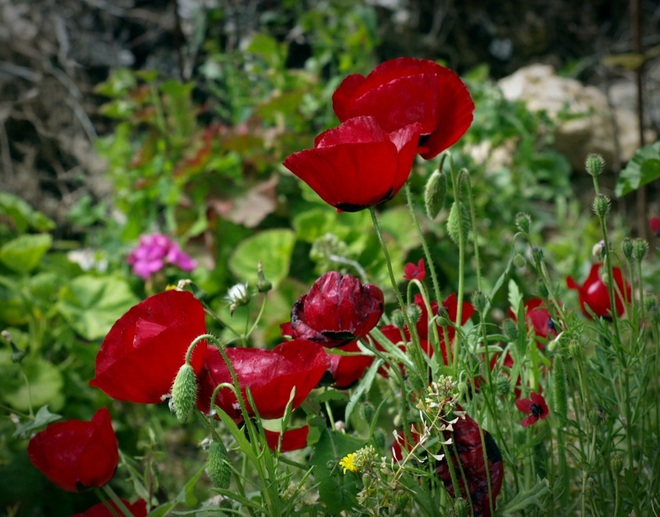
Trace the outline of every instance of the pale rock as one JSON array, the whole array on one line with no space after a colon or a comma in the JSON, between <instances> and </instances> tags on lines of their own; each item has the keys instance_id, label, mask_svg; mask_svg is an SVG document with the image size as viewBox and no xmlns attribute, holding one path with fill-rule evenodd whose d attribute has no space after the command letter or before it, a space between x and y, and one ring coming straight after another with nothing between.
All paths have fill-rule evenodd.
<instances>
[{"instance_id":1,"label":"pale rock","mask_svg":"<svg viewBox=\"0 0 660 517\"><path fill-rule=\"evenodd\" d=\"M546 111L551 118L558 121L554 145L557 150L567 156L574 170L582 170L587 156L591 153L599 153L604 157L607 167L611 169L630 160L639 146L639 139L637 131L637 118L634 111L621 107L610 108L606 95L595 87L585 85L574 79L559 77L550 65L535 64L520 69L513 74L500 80L498 84L507 100L524 100L531 112ZM647 142L656 138L651 130L644 134Z\"/></svg>"}]
</instances>

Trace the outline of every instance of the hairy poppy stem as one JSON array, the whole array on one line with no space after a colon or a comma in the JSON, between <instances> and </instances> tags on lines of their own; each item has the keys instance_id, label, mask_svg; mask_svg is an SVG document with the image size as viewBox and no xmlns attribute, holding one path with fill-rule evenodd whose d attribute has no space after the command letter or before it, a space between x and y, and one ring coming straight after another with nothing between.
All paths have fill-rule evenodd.
<instances>
[{"instance_id":1,"label":"hairy poppy stem","mask_svg":"<svg viewBox=\"0 0 660 517\"><path fill-rule=\"evenodd\" d=\"M133 517L133 513L129 510L125 504L112 488L107 484L102 487L102 492L100 488L95 490L99 498L110 512L111 515L115 515L116 511L108 502L109 499L114 503L121 513L122 516L127 517ZM102 493L103 491L107 497L107 499Z\"/></svg>"}]
</instances>

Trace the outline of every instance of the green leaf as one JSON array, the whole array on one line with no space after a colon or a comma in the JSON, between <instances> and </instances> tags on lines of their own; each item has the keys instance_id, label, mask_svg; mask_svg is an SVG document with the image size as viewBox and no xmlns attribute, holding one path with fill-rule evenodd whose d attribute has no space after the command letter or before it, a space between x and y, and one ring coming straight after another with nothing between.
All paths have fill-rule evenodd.
<instances>
[{"instance_id":1,"label":"green leaf","mask_svg":"<svg viewBox=\"0 0 660 517\"><path fill-rule=\"evenodd\" d=\"M114 323L138 301L128 285L123 279L116 277L97 278L91 275L83 275L72 280L60 291L57 309L75 331L87 340L94 340L104 337Z\"/></svg>"},{"instance_id":2,"label":"green leaf","mask_svg":"<svg viewBox=\"0 0 660 517\"><path fill-rule=\"evenodd\" d=\"M546 500L550 493L550 491L547 479L543 479L537 478L536 484L532 487L521 491L505 505L498 507L498 515L507 516L519 515L533 505L542 510L546 504Z\"/></svg>"},{"instance_id":3,"label":"green leaf","mask_svg":"<svg viewBox=\"0 0 660 517\"><path fill-rule=\"evenodd\" d=\"M45 405L40 408L35 416L35 419L20 426L12 435L12 438L25 437L32 431L43 428L49 424L62 419L61 415L51 413L48 409L48 405Z\"/></svg>"},{"instance_id":4,"label":"green leaf","mask_svg":"<svg viewBox=\"0 0 660 517\"><path fill-rule=\"evenodd\" d=\"M40 212L36 211L26 202L17 196L4 192L0 192L0 218L5 225L7 219L18 233L22 234L30 228L39 231L48 231L55 227L55 223Z\"/></svg>"},{"instance_id":5,"label":"green leaf","mask_svg":"<svg viewBox=\"0 0 660 517\"><path fill-rule=\"evenodd\" d=\"M347 435L325 429L315 447L314 453L309 461L313 467L313 473L318 486L320 500L325 506L328 514L336 515L344 511L350 514L350 510L356 507L356 495L359 489L358 477L353 473L348 472L344 475L338 461L348 454L354 452L364 446L364 442Z\"/></svg>"},{"instance_id":6,"label":"green leaf","mask_svg":"<svg viewBox=\"0 0 660 517\"><path fill-rule=\"evenodd\" d=\"M253 286L257 284L257 262L262 261L265 276L275 287L288 276L295 240L295 235L293 231L286 229L275 229L262 232L241 242L229 259L229 268L236 278Z\"/></svg>"},{"instance_id":7,"label":"green leaf","mask_svg":"<svg viewBox=\"0 0 660 517\"><path fill-rule=\"evenodd\" d=\"M638 150L626 167L621 173L618 179L615 189L615 193L617 197L621 197L634 191L640 187L660 178L660 141L643 147Z\"/></svg>"},{"instance_id":8,"label":"green leaf","mask_svg":"<svg viewBox=\"0 0 660 517\"><path fill-rule=\"evenodd\" d=\"M64 405L64 398L61 392L64 382L61 372L52 364L38 357L26 357L21 364L24 376L20 373L19 366L10 366L9 351L0 355L0 364L3 370L3 375L0 381L0 398L17 410L28 412L34 407L40 407L48 404L58 409Z\"/></svg>"},{"instance_id":9,"label":"green leaf","mask_svg":"<svg viewBox=\"0 0 660 517\"><path fill-rule=\"evenodd\" d=\"M9 268L16 272L24 274L28 273L36 267L52 245L52 236L49 234L35 234L33 235L22 235L4 244L0 249L0 261Z\"/></svg>"}]
</instances>

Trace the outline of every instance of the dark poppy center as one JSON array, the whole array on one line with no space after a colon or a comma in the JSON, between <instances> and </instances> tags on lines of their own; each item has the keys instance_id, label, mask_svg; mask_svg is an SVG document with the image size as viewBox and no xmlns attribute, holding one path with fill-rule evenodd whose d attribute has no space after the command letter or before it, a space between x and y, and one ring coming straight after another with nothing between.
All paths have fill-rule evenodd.
<instances>
[{"instance_id":1,"label":"dark poppy center","mask_svg":"<svg viewBox=\"0 0 660 517\"><path fill-rule=\"evenodd\" d=\"M532 403L530 413L535 417L541 417L543 414L543 409L541 405L534 403Z\"/></svg>"}]
</instances>

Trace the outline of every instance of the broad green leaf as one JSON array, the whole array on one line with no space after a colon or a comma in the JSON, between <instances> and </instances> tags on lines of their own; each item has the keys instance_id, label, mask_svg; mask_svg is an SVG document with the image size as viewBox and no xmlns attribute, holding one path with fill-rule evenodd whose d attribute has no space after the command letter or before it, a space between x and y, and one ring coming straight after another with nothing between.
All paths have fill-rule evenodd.
<instances>
[{"instance_id":1,"label":"broad green leaf","mask_svg":"<svg viewBox=\"0 0 660 517\"><path fill-rule=\"evenodd\" d=\"M87 340L94 340L104 337L114 323L138 301L128 285L123 279L116 277L97 278L91 275L83 275L69 282L60 292L57 307L59 311L75 331Z\"/></svg>"},{"instance_id":2,"label":"broad green leaf","mask_svg":"<svg viewBox=\"0 0 660 517\"><path fill-rule=\"evenodd\" d=\"M261 260L265 277L276 287L288 274L295 241L295 235L293 231L286 229L275 229L262 232L241 242L229 259L229 268L236 278L253 286L257 283L257 265Z\"/></svg>"},{"instance_id":3,"label":"broad green leaf","mask_svg":"<svg viewBox=\"0 0 660 517\"><path fill-rule=\"evenodd\" d=\"M638 150L626 167L621 173L618 179L615 189L615 193L618 198L636 190L640 187L660 178L660 141L643 147Z\"/></svg>"},{"instance_id":4,"label":"broad green leaf","mask_svg":"<svg viewBox=\"0 0 660 517\"><path fill-rule=\"evenodd\" d=\"M52 245L52 236L49 234L32 234L30 235L22 235L8 242L0 248L0 261L9 268L16 272L24 274L28 273L36 267Z\"/></svg>"},{"instance_id":5,"label":"broad green leaf","mask_svg":"<svg viewBox=\"0 0 660 517\"><path fill-rule=\"evenodd\" d=\"M25 324L29 319L23 300L17 292L18 288L18 282L3 282L0 286L0 323L4 326L19 326ZM14 285L16 285L15 289L10 288Z\"/></svg>"},{"instance_id":6,"label":"broad green leaf","mask_svg":"<svg viewBox=\"0 0 660 517\"><path fill-rule=\"evenodd\" d=\"M340 460L348 454L354 452L364 446L364 442L347 435L325 429L316 445L310 461L313 467L313 473L318 486L320 501L324 504L328 514L335 515L345 511L350 515L350 510L356 506L356 496L359 489L358 476L350 471L343 475L343 470L339 465Z\"/></svg>"},{"instance_id":7,"label":"broad green leaf","mask_svg":"<svg viewBox=\"0 0 660 517\"><path fill-rule=\"evenodd\" d=\"M4 192L0 192L0 216L2 216L3 224L8 220L19 235L31 228L38 231L47 231L55 227L55 223L40 212L36 211L26 202L17 196Z\"/></svg>"},{"instance_id":8,"label":"broad green leaf","mask_svg":"<svg viewBox=\"0 0 660 517\"><path fill-rule=\"evenodd\" d=\"M0 355L0 364L3 370L3 375L0 381L0 399L17 410L26 412L35 407L43 406L48 404L57 411L64 405L64 398L61 391L64 383L62 375L56 366L38 357L27 357L18 365L11 363L8 352ZM19 370L23 371L25 378Z\"/></svg>"}]
</instances>

